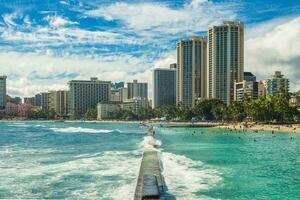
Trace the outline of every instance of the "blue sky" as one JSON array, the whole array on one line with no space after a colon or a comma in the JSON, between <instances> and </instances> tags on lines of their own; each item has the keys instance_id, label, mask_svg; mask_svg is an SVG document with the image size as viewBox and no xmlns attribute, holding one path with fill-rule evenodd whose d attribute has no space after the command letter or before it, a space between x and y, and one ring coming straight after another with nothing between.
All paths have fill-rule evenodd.
<instances>
[{"instance_id":1,"label":"blue sky","mask_svg":"<svg viewBox=\"0 0 300 200\"><path fill-rule=\"evenodd\" d=\"M276 70L282 70L285 75L291 79L291 87L293 91L300 89L300 0L250 0L246 1L238 0L229 0L225 1L217 0L167 0L163 1L145 0L141 1L133 0L118 1L100 0L0 0L0 74L8 75L8 92L12 95L27 96L39 92L54 89L66 89L68 79L86 79L92 76L96 76L103 80L122 81L129 81L134 78L143 81L148 81L151 95L151 69L158 67L166 67L176 61L175 42L193 35L205 35L209 26L216 25L229 20L237 20L244 21L246 29L245 46L245 70L254 72L260 80L267 78Z\"/></svg>"}]
</instances>

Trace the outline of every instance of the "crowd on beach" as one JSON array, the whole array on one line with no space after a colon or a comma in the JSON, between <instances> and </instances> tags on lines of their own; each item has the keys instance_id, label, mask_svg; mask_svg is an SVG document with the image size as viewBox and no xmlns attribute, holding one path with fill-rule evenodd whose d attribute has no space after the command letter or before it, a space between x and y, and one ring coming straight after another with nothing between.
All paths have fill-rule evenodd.
<instances>
[{"instance_id":1,"label":"crowd on beach","mask_svg":"<svg viewBox=\"0 0 300 200\"><path fill-rule=\"evenodd\" d=\"M281 124L280 125L264 124L222 124L217 126L218 128L222 128L230 130L251 131L255 132L262 131L282 132L293 133L300 133L300 124L289 124L285 125Z\"/></svg>"}]
</instances>

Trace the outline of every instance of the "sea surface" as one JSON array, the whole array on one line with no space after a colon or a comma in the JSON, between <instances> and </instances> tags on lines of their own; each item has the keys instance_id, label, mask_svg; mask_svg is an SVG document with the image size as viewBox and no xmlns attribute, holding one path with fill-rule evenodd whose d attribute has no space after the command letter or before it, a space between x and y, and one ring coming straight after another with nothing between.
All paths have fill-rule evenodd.
<instances>
[{"instance_id":1,"label":"sea surface","mask_svg":"<svg viewBox=\"0 0 300 200\"><path fill-rule=\"evenodd\" d=\"M105 199L132 200L143 150L151 148L154 143L161 155L168 192L180 200L208 199L249 200L258 199L271 200L300 199L300 134L261 132L239 132L217 129L195 128L177 128L155 127L156 139L152 140L144 135L148 129L138 124L116 124L41 122L16 122L6 123L2 122L0 126L0 199Z\"/></svg>"}]
</instances>

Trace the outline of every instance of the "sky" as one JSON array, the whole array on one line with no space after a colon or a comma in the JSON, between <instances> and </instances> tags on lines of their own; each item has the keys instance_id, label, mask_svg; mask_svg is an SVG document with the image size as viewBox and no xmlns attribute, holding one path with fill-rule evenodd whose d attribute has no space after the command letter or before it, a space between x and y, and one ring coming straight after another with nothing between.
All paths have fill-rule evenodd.
<instances>
[{"instance_id":1,"label":"sky","mask_svg":"<svg viewBox=\"0 0 300 200\"><path fill-rule=\"evenodd\" d=\"M183 0L126 0L122 1L100 0L0 0L0 73L8 76L7 84L8 94L12 96L29 96L49 90L67 89L67 81L75 79L88 79L92 77L97 77L101 80L118 81L131 81L135 79L149 82L149 95L152 96L152 69L157 68L168 68L170 63L176 63L176 41L195 35L206 35L208 27L220 24L224 21L243 21L245 25L245 71L252 71L259 80L267 79L277 70L281 70L290 80L291 91L300 90L300 0Z\"/></svg>"}]
</instances>

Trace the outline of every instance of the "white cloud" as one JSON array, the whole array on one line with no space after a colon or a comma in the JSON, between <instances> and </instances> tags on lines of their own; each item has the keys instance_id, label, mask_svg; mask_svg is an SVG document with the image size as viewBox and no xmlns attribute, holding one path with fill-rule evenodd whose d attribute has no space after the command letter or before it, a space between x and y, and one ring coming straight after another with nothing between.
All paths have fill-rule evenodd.
<instances>
[{"instance_id":1,"label":"white cloud","mask_svg":"<svg viewBox=\"0 0 300 200\"><path fill-rule=\"evenodd\" d=\"M175 34L185 32L207 31L207 26L218 23L224 20L231 20L236 18L235 10L234 9L236 5L232 3L213 3L207 0L194 0L180 8L172 8L165 4L161 3L124 3L120 2L104 7L102 6L97 9L88 11L86 13L87 15L97 17L102 17L109 21L114 20L121 20L126 25L128 29L134 31L138 34L160 33Z\"/></svg>"},{"instance_id":2,"label":"white cloud","mask_svg":"<svg viewBox=\"0 0 300 200\"><path fill-rule=\"evenodd\" d=\"M73 44L91 44L95 45L100 44L139 44L143 43L143 40L136 39L132 37L128 37L121 34L107 31L92 31L81 29L74 27L60 27L59 29L48 27L39 27L35 28L31 28L31 31L23 31L19 29L3 28L3 32L0 34L0 38L5 41L16 42L28 43L30 44L34 42L38 46L53 46Z\"/></svg>"},{"instance_id":3,"label":"white cloud","mask_svg":"<svg viewBox=\"0 0 300 200\"><path fill-rule=\"evenodd\" d=\"M245 63L246 69L257 74L259 78L265 79L271 76L275 70L279 70L291 80L291 87L293 90L300 89L300 53L299 49L300 43L300 17L296 17L292 19L289 18L285 19L275 20L259 25L252 27L248 30L247 29L249 37L245 40Z\"/></svg>"},{"instance_id":4,"label":"white cloud","mask_svg":"<svg viewBox=\"0 0 300 200\"><path fill-rule=\"evenodd\" d=\"M145 57L136 58L129 55L115 56L94 58L90 58L78 56L61 57L57 57L49 55L43 55L32 53L22 53L10 52L8 53L0 52L0 63L1 73L8 75L8 93L12 95L29 96L39 92L54 89L63 89L67 87L67 82L72 78L64 77L66 78L61 77L57 78L57 74L70 74L75 73L79 75L75 79L88 79L95 76L102 80L121 81L131 81L134 79L151 83L151 62ZM42 76L43 78L32 77L36 75ZM56 78L44 78L53 76Z\"/></svg>"},{"instance_id":5,"label":"white cloud","mask_svg":"<svg viewBox=\"0 0 300 200\"><path fill-rule=\"evenodd\" d=\"M12 13L10 14L6 14L2 15L3 20L6 25L10 27L13 26L17 26L16 22L15 24L15 20L18 16L17 13Z\"/></svg>"},{"instance_id":6,"label":"white cloud","mask_svg":"<svg viewBox=\"0 0 300 200\"><path fill-rule=\"evenodd\" d=\"M77 22L73 22L63 17L59 16L49 16L45 19L48 21L49 21L50 26L57 27L59 27L67 25L78 24Z\"/></svg>"}]
</instances>

